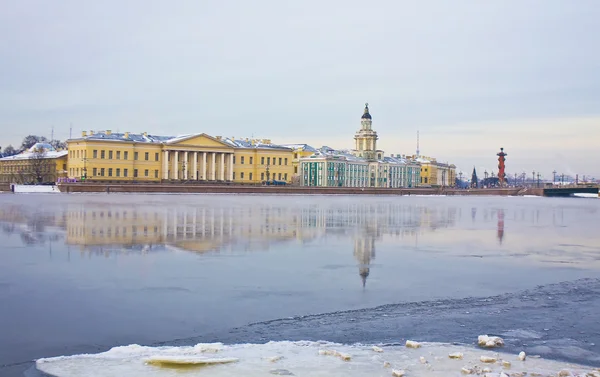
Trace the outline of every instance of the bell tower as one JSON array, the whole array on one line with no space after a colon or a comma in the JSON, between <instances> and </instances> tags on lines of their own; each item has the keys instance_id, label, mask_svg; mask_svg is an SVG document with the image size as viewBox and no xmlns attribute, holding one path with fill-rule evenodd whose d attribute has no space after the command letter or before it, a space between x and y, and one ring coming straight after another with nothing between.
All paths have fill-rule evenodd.
<instances>
[{"instance_id":1,"label":"bell tower","mask_svg":"<svg viewBox=\"0 0 600 377\"><path fill-rule=\"evenodd\" d=\"M376 144L378 139L377 133L372 128L372 117L369 112L368 102L365 105L364 112L361 118L361 129L356 132L354 137L355 143L355 148L354 152L355 156L363 158L367 160L376 160L376 154L377 148Z\"/></svg>"}]
</instances>

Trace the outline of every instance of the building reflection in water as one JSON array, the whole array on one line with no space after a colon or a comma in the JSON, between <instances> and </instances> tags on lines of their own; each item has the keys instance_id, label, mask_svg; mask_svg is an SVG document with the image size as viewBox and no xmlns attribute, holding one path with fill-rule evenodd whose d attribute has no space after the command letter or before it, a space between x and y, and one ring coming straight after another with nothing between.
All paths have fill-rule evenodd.
<instances>
[{"instance_id":1,"label":"building reflection in water","mask_svg":"<svg viewBox=\"0 0 600 377\"><path fill-rule=\"evenodd\" d=\"M69 205L62 211L50 213L27 212L20 206L0 209L0 220L5 233L19 232L27 238L42 242L49 239L50 229L62 230L65 244L78 247L83 254L108 256L114 253L146 253L159 250L170 249L202 253L231 250L258 251L268 250L275 243L295 241L305 243L323 237L342 237L353 240L353 254L358 266L358 273L365 287L375 253L376 244L384 236L411 237L416 238L421 233L454 225L456 217L456 208L438 208L401 204L351 204L324 206L271 206L262 204L233 207L206 206L200 207L158 206L100 203L87 203L76 205Z\"/></svg>"}]
</instances>

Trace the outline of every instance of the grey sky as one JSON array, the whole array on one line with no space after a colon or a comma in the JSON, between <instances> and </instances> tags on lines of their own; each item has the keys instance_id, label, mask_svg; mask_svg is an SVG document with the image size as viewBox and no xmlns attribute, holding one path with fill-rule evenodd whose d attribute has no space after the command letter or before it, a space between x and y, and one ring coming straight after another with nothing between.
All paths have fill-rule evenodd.
<instances>
[{"instance_id":1,"label":"grey sky","mask_svg":"<svg viewBox=\"0 0 600 377\"><path fill-rule=\"evenodd\" d=\"M455 163L469 174L473 166L496 170L495 154L501 146L507 150L508 173L539 170L548 178L553 168L560 172L600 175L598 157L600 134L600 4L596 1L526 1L356 1L352 0L158 1L4 0L0 5L0 145L17 144L28 133L49 135L52 125L58 138L67 139L71 122L74 136L87 129L175 134L203 132L213 135L271 138L275 142L297 142L351 149L365 101L369 103L382 148L388 153L414 154L417 128L421 134L421 154Z\"/></svg>"}]
</instances>

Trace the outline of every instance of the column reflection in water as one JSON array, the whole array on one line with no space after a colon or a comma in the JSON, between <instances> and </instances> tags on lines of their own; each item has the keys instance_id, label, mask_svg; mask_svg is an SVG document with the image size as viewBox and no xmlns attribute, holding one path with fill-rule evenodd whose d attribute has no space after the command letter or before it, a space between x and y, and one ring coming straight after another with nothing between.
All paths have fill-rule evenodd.
<instances>
[{"instance_id":1,"label":"column reflection in water","mask_svg":"<svg viewBox=\"0 0 600 377\"><path fill-rule=\"evenodd\" d=\"M232 205L219 201L202 205L181 205L175 201L156 205L125 201L111 202L107 200L67 205L62 210L43 214L26 212L22 206L6 207L0 210L1 227L6 233L15 231L15 223L26 223L29 228L21 233L25 243L44 242L50 237L44 227L49 225L62 229L66 245L78 246L83 253L105 255L112 253L161 251L174 249L200 253L223 251L265 251L276 243L296 241L303 243L323 237L334 236L353 241L348 246L358 266L358 274L364 286L370 273L377 243L387 236L415 238L420 233L453 226L456 219L456 209L386 203L358 204L336 203L317 206L309 204L299 205L285 201L281 204L269 204L265 201Z\"/></svg>"}]
</instances>

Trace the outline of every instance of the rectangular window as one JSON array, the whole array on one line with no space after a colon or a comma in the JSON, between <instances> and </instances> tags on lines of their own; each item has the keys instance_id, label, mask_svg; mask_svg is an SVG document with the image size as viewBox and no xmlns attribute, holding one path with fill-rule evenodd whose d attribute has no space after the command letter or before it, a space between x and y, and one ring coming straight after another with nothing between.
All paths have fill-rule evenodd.
<instances>
[{"instance_id":1,"label":"rectangular window","mask_svg":"<svg viewBox=\"0 0 600 377\"><path fill-rule=\"evenodd\" d=\"M93 168L92 174L93 176L97 176L97 168Z\"/></svg>"},{"instance_id":2,"label":"rectangular window","mask_svg":"<svg viewBox=\"0 0 600 377\"><path fill-rule=\"evenodd\" d=\"M125 168L123 170L123 175L124 177L128 177L128 170L129 169Z\"/></svg>"},{"instance_id":3,"label":"rectangular window","mask_svg":"<svg viewBox=\"0 0 600 377\"><path fill-rule=\"evenodd\" d=\"M282 165L282 159L280 156L279 161L279 165Z\"/></svg>"},{"instance_id":4,"label":"rectangular window","mask_svg":"<svg viewBox=\"0 0 600 377\"><path fill-rule=\"evenodd\" d=\"M298 173L298 168L296 165L294 168L294 173Z\"/></svg>"},{"instance_id":5,"label":"rectangular window","mask_svg":"<svg viewBox=\"0 0 600 377\"><path fill-rule=\"evenodd\" d=\"M265 181L264 180L265 173L263 172L261 172L261 181Z\"/></svg>"},{"instance_id":6,"label":"rectangular window","mask_svg":"<svg viewBox=\"0 0 600 377\"><path fill-rule=\"evenodd\" d=\"M119 177L120 177L120 171L121 169L120 168L116 168L116 176Z\"/></svg>"},{"instance_id":7,"label":"rectangular window","mask_svg":"<svg viewBox=\"0 0 600 377\"><path fill-rule=\"evenodd\" d=\"M147 169L145 169L144 174L145 177L148 177L149 175L149 170Z\"/></svg>"},{"instance_id":8,"label":"rectangular window","mask_svg":"<svg viewBox=\"0 0 600 377\"><path fill-rule=\"evenodd\" d=\"M113 173L113 169L111 168L109 168L108 171L108 176L111 177L112 177Z\"/></svg>"},{"instance_id":9,"label":"rectangular window","mask_svg":"<svg viewBox=\"0 0 600 377\"><path fill-rule=\"evenodd\" d=\"M100 176L104 176L105 174L105 168L101 168L100 171Z\"/></svg>"},{"instance_id":10,"label":"rectangular window","mask_svg":"<svg viewBox=\"0 0 600 377\"><path fill-rule=\"evenodd\" d=\"M245 157L243 155L241 158L241 164L244 164Z\"/></svg>"},{"instance_id":11,"label":"rectangular window","mask_svg":"<svg viewBox=\"0 0 600 377\"><path fill-rule=\"evenodd\" d=\"M241 179L245 178L244 177L244 172L241 172L240 175Z\"/></svg>"},{"instance_id":12,"label":"rectangular window","mask_svg":"<svg viewBox=\"0 0 600 377\"><path fill-rule=\"evenodd\" d=\"M250 160L249 162L252 166L253 162L253 157L250 157Z\"/></svg>"},{"instance_id":13,"label":"rectangular window","mask_svg":"<svg viewBox=\"0 0 600 377\"><path fill-rule=\"evenodd\" d=\"M101 150L101 157L99 158L104 159L105 157L105 151L103 150Z\"/></svg>"},{"instance_id":14,"label":"rectangular window","mask_svg":"<svg viewBox=\"0 0 600 377\"><path fill-rule=\"evenodd\" d=\"M267 157L267 165L270 165L271 158L269 157Z\"/></svg>"},{"instance_id":15,"label":"rectangular window","mask_svg":"<svg viewBox=\"0 0 600 377\"><path fill-rule=\"evenodd\" d=\"M136 177L138 177L138 169L134 169L133 171L133 175L134 179Z\"/></svg>"},{"instance_id":16,"label":"rectangular window","mask_svg":"<svg viewBox=\"0 0 600 377\"><path fill-rule=\"evenodd\" d=\"M145 152L144 157L144 158L147 162L149 159L149 152Z\"/></svg>"},{"instance_id":17,"label":"rectangular window","mask_svg":"<svg viewBox=\"0 0 600 377\"><path fill-rule=\"evenodd\" d=\"M233 172L233 178L235 181L235 178L236 172Z\"/></svg>"},{"instance_id":18,"label":"rectangular window","mask_svg":"<svg viewBox=\"0 0 600 377\"><path fill-rule=\"evenodd\" d=\"M121 151L117 151L116 154L116 158L118 161L121 157Z\"/></svg>"},{"instance_id":19,"label":"rectangular window","mask_svg":"<svg viewBox=\"0 0 600 377\"><path fill-rule=\"evenodd\" d=\"M249 173L249 179L251 182L253 174L253 173Z\"/></svg>"},{"instance_id":20,"label":"rectangular window","mask_svg":"<svg viewBox=\"0 0 600 377\"><path fill-rule=\"evenodd\" d=\"M138 152L134 152L134 160L138 160Z\"/></svg>"},{"instance_id":21,"label":"rectangular window","mask_svg":"<svg viewBox=\"0 0 600 377\"><path fill-rule=\"evenodd\" d=\"M284 163L287 167L288 163L288 158L285 158L284 161Z\"/></svg>"},{"instance_id":22,"label":"rectangular window","mask_svg":"<svg viewBox=\"0 0 600 377\"><path fill-rule=\"evenodd\" d=\"M128 151L124 151L124 160L128 160Z\"/></svg>"},{"instance_id":23,"label":"rectangular window","mask_svg":"<svg viewBox=\"0 0 600 377\"><path fill-rule=\"evenodd\" d=\"M236 156L233 156L233 164L237 163L236 162Z\"/></svg>"},{"instance_id":24,"label":"rectangular window","mask_svg":"<svg viewBox=\"0 0 600 377\"><path fill-rule=\"evenodd\" d=\"M108 152L108 159L113 159L113 152L112 150Z\"/></svg>"},{"instance_id":25,"label":"rectangular window","mask_svg":"<svg viewBox=\"0 0 600 377\"><path fill-rule=\"evenodd\" d=\"M155 170L154 173L154 178L158 178L159 171L157 170Z\"/></svg>"},{"instance_id":26,"label":"rectangular window","mask_svg":"<svg viewBox=\"0 0 600 377\"><path fill-rule=\"evenodd\" d=\"M284 175L284 180L288 181L286 180L288 180L288 175L286 172Z\"/></svg>"},{"instance_id":27,"label":"rectangular window","mask_svg":"<svg viewBox=\"0 0 600 377\"><path fill-rule=\"evenodd\" d=\"M265 158L263 157L261 157L261 165L264 165L265 163Z\"/></svg>"},{"instance_id":28,"label":"rectangular window","mask_svg":"<svg viewBox=\"0 0 600 377\"><path fill-rule=\"evenodd\" d=\"M278 180L281 180L282 178L282 173L278 173Z\"/></svg>"},{"instance_id":29,"label":"rectangular window","mask_svg":"<svg viewBox=\"0 0 600 377\"><path fill-rule=\"evenodd\" d=\"M155 161L159 161L159 154L157 151L155 154Z\"/></svg>"}]
</instances>

